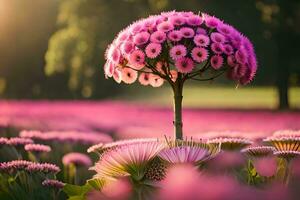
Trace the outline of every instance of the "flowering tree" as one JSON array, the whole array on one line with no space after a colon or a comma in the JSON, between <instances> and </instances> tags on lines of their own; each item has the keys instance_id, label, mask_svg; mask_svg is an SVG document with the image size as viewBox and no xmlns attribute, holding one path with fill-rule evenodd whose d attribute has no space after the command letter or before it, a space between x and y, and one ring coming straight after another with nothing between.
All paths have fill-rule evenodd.
<instances>
[{"instance_id":1,"label":"flowering tree","mask_svg":"<svg viewBox=\"0 0 300 200\"><path fill-rule=\"evenodd\" d=\"M104 67L106 77L113 77L116 82L121 83L131 84L138 80L143 86L150 85L154 87L159 87L165 82L169 83L173 89L174 97L174 130L176 139L182 139L182 99L183 85L187 80L206 81L213 80L226 73L228 78L233 80L242 85L247 84L252 80L255 75L257 67L255 52L252 43L236 29L217 18L204 13L201 15L190 12L181 12L171 11L148 17L135 22L120 32L107 49L105 57L107 61Z\"/></svg>"}]
</instances>

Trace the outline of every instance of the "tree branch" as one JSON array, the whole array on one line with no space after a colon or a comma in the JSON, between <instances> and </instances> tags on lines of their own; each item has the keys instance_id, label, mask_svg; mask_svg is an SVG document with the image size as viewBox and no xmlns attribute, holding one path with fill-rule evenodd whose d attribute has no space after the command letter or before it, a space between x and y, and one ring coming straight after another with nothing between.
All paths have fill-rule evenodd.
<instances>
[{"instance_id":1,"label":"tree branch","mask_svg":"<svg viewBox=\"0 0 300 200\"><path fill-rule=\"evenodd\" d=\"M223 75L226 70L223 70L222 72L212 77L204 79L194 78L190 78L191 80L202 81L206 81L213 80L218 77L222 75L222 73Z\"/></svg>"}]
</instances>

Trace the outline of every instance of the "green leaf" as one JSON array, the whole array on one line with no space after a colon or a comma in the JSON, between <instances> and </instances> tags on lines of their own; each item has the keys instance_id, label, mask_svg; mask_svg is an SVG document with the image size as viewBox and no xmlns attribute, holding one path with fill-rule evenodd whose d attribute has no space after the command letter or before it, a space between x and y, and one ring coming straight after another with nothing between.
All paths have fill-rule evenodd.
<instances>
[{"instance_id":1,"label":"green leaf","mask_svg":"<svg viewBox=\"0 0 300 200\"><path fill-rule=\"evenodd\" d=\"M69 200L71 198L76 198L72 200L74 200L79 198L81 199L85 199L85 197L86 193L90 191L93 188L88 184L86 183L85 185L81 186L69 184L66 184L63 189L63 191L69 196Z\"/></svg>"}]
</instances>

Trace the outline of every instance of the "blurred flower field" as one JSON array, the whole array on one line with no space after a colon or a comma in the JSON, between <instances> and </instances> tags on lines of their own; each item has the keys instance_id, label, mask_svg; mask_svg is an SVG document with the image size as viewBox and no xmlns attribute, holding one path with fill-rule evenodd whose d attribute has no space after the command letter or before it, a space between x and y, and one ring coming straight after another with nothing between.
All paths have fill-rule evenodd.
<instances>
[{"instance_id":1,"label":"blurred flower field","mask_svg":"<svg viewBox=\"0 0 300 200\"><path fill-rule=\"evenodd\" d=\"M221 153L216 152L216 157L207 155L205 148L194 149L187 143L185 161L179 161L190 164L182 165L175 165L166 172L164 167L159 173L155 170L144 172L146 177L160 180L164 177L162 184L168 186L159 191L152 185L140 190L145 196L138 198L130 180L126 178L106 183L101 193L91 187L101 188L104 182L96 182L92 179L94 172L88 169L98 160L98 154L110 146L128 146L142 145L146 152L149 151L147 144L152 145L159 141L172 141L172 110L168 108L116 101L91 102L81 101L2 101L0 105L1 133L1 177L9 175L15 177L17 186L8 187L11 194L20 194L13 196L5 196L5 192L1 191L1 199L23 199L24 195L30 199L49 199L49 194L55 199L68 199L67 194L76 199L170 199L227 199L254 199L275 199L274 194L280 199L284 198L293 199L297 197L293 191L298 183L300 160L296 159L292 163L289 182L291 187L282 186L284 163L280 158L272 155L273 149L269 146L264 148L262 139L272 135L274 131L285 129L300 129L300 114L296 112L277 112L270 110L221 110L188 108L183 110L184 130L187 141L203 144L203 141L209 140L208 144L223 144ZM171 159L169 150L165 150L159 154L164 162L178 163L176 156ZM109 165L101 163L100 168L96 168L97 173L111 173ZM145 161L150 162L162 147L157 145L158 149L148 156ZM300 143L296 145L279 147L274 143L276 148L291 148L298 152ZM202 171L207 171L201 176L193 166L194 162L198 163ZM282 131L283 136L279 134L272 137L298 137L296 131L294 136ZM179 145L172 154L180 156L183 147ZM105 154L109 158L119 162L115 155ZM137 142L123 139L145 138ZM254 147L239 151L250 144ZM197 185L207 185L201 191ZM28 179L29 175L35 177L33 182ZM248 170L253 174L245 178ZM105 162L107 158L102 158L100 162ZM91 186L84 183L88 179ZM17 193L15 188L23 188ZM155 163L149 166L162 166ZM27 183L33 186L26 189ZM252 158L247 161L248 154ZM108 166L106 170L101 166Z\"/></svg>"}]
</instances>

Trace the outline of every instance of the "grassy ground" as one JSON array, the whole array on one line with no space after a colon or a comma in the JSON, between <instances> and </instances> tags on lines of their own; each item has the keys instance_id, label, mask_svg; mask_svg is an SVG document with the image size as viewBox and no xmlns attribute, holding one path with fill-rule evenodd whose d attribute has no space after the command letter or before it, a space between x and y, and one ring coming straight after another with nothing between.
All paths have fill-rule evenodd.
<instances>
[{"instance_id":1,"label":"grassy ground","mask_svg":"<svg viewBox=\"0 0 300 200\"><path fill-rule=\"evenodd\" d=\"M278 103L277 92L274 87L242 87L238 88L226 86L227 87L219 86L213 86L209 85L207 86L187 85L184 90L184 101L183 103L185 107L200 108L245 108L249 109L256 108L264 108L273 109L277 107ZM117 99L132 101L138 103L145 103L153 105L168 106L172 101L172 93L169 87L156 88L136 86L129 86L129 91L124 95L117 97ZM300 108L300 88L290 88L289 93L291 108Z\"/></svg>"}]
</instances>

